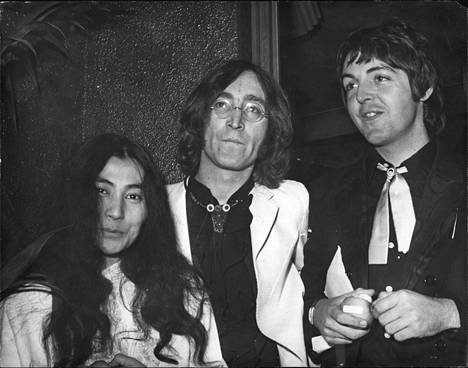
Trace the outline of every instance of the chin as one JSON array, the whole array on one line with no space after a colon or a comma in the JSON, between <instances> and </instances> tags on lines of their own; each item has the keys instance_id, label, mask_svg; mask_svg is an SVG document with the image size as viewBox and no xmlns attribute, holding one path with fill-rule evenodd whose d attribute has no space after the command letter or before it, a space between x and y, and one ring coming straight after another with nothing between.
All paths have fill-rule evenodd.
<instances>
[{"instance_id":1,"label":"chin","mask_svg":"<svg viewBox=\"0 0 468 368\"><path fill-rule=\"evenodd\" d=\"M372 145L376 147L380 147L386 145L387 141L386 137L383 136L379 134L369 133L367 134L363 134L364 138Z\"/></svg>"},{"instance_id":2,"label":"chin","mask_svg":"<svg viewBox=\"0 0 468 368\"><path fill-rule=\"evenodd\" d=\"M108 246L105 245L107 244L103 244L100 248L104 256L109 257L117 257L127 248L124 246L115 246L115 244L112 244Z\"/></svg>"},{"instance_id":3,"label":"chin","mask_svg":"<svg viewBox=\"0 0 468 368\"><path fill-rule=\"evenodd\" d=\"M220 161L219 164L220 167L226 170L239 171L244 169L249 166L248 165L240 164L240 160L233 159L229 159L229 160Z\"/></svg>"}]
</instances>

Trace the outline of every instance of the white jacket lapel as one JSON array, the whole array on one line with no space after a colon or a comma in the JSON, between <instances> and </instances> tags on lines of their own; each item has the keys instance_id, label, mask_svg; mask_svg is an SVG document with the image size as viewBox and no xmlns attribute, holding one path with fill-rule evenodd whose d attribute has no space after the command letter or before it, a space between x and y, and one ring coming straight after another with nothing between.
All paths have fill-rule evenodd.
<instances>
[{"instance_id":1,"label":"white jacket lapel","mask_svg":"<svg viewBox=\"0 0 468 368\"><path fill-rule=\"evenodd\" d=\"M307 364L302 328L302 318L291 318L291 316L302 316L302 285L299 274L292 270L292 258L298 234L291 233L291 229L295 229L286 223L278 224L279 206L274 197L274 191L267 188L256 185L252 191L253 199L250 208L253 217L251 227L251 240L258 285L257 306L257 322L260 329L265 335L277 342L282 366L303 366ZM288 221L287 215L282 221Z\"/></svg>"},{"instance_id":2,"label":"white jacket lapel","mask_svg":"<svg viewBox=\"0 0 468 368\"><path fill-rule=\"evenodd\" d=\"M186 206L186 194L184 182L181 182L167 186L168 190L169 201L175 226L177 241L179 247L179 251L192 263L192 259L189 236Z\"/></svg>"},{"instance_id":3,"label":"white jacket lapel","mask_svg":"<svg viewBox=\"0 0 468 368\"><path fill-rule=\"evenodd\" d=\"M262 186L256 184L251 193L253 196L252 202L250 208L252 214L251 233L252 250L254 259L255 260L265 244L266 241L275 221L277 214L278 208L274 201L269 200L273 197L273 192Z\"/></svg>"}]
</instances>

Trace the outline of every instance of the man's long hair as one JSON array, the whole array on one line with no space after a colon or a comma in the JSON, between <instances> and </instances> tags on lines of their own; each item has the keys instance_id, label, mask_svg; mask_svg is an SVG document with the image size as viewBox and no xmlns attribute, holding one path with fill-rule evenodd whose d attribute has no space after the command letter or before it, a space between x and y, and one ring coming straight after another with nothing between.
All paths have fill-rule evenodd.
<instances>
[{"instance_id":1,"label":"man's long hair","mask_svg":"<svg viewBox=\"0 0 468 368\"><path fill-rule=\"evenodd\" d=\"M52 310L45 324L43 339L47 351L48 341L52 341L54 366L76 366L84 363L96 349L104 350L111 342L109 317L100 309L112 291L112 284L101 275L104 264L104 257L97 244L97 227L99 216L98 196L95 183L98 175L111 157L128 158L136 163L143 171L144 176L142 185L147 211L147 217L136 240L120 254L120 268L127 278L135 284L136 291L132 307L133 314L145 336L149 336L152 327L160 333L160 339L154 349L155 356L160 360L175 363L170 356L160 351L167 346L174 334L183 335L195 343L195 358L202 364L207 342L207 334L201 320L205 296L200 276L177 250L174 228L163 180L150 155L140 146L117 134L103 134L86 143L67 165L51 208L48 226L54 228L71 225L68 229L57 233L47 244L39 256L20 281L2 294L2 299L15 292L43 289L31 285L45 285L52 295Z\"/></svg>"},{"instance_id":2,"label":"man's long hair","mask_svg":"<svg viewBox=\"0 0 468 368\"><path fill-rule=\"evenodd\" d=\"M259 150L253 173L253 178L255 182L271 188L277 188L289 169L289 146L292 140L292 127L289 103L285 94L277 82L261 68L249 62L241 60L230 60L210 72L192 92L186 102L181 115L181 138L179 144L177 158L182 170L185 175L193 176L198 172L201 153L205 143L204 138L205 127L209 121L211 112L210 107L219 95L244 72L250 71L255 74L265 94L268 125L267 132Z\"/></svg>"},{"instance_id":3,"label":"man's long hair","mask_svg":"<svg viewBox=\"0 0 468 368\"><path fill-rule=\"evenodd\" d=\"M445 123L445 116L443 112L443 101L435 60L431 51L429 43L426 37L414 29L407 23L398 19L392 19L379 26L363 29L353 32L341 45L337 54L337 71L339 80L341 81L342 72L345 67L354 62L359 63L367 63L373 58L380 60L394 68L402 70L407 74L411 88L413 101L417 101L424 96L425 92L432 86L434 92L424 103L423 107L424 121L426 128L431 136L435 136L443 130ZM341 91L344 97L344 90Z\"/></svg>"}]
</instances>

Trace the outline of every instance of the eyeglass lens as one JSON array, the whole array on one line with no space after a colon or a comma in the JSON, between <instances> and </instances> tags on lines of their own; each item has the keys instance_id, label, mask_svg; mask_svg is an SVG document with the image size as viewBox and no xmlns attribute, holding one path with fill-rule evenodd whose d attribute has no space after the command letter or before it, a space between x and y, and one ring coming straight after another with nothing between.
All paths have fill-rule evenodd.
<instances>
[{"instance_id":1,"label":"eyeglass lens","mask_svg":"<svg viewBox=\"0 0 468 368\"><path fill-rule=\"evenodd\" d=\"M219 118L225 118L229 116L234 109L240 109L245 120L252 122L257 122L261 120L265 115L263 106L259 103L254 101L249 101L245 103L240 107L231 105L233 104L230 101L225 99L217 99L211 108Z\"/></svg>"}]
</instances>

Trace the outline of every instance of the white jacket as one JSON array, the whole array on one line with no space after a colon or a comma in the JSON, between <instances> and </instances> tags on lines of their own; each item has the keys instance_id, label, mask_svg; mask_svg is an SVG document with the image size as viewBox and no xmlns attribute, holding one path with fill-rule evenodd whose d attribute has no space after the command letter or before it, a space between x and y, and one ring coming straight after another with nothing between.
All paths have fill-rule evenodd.
<instances>
[{"instance_id":1,"label":"white jacket","mask_svg":"<svg viewBox=\"0 0 468 368\"><path fill-rule=\"evenodd\" d=\"M303 296L304 288L299 272L303 265L303 247L307 237L309 195L303 184L285 179L277 189L270 189L262 185L255 184L251 192L253 198L250 208L253 217L250 228L254 263L258 292L256 303L256 314L258 327L263 334L277 343L281 366L307 366L307 356L304 342L302 318L303 312ZM169 201L175 224L177 238L181 253L192 261L186 212L186 193L183 181L167 186Z\"/></svg>"}]
</instances>

